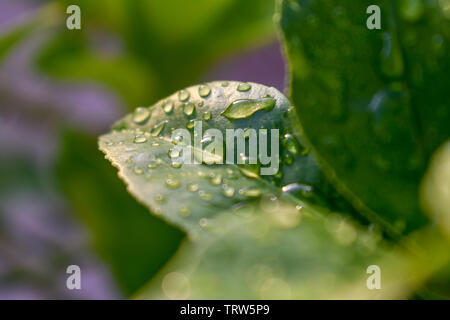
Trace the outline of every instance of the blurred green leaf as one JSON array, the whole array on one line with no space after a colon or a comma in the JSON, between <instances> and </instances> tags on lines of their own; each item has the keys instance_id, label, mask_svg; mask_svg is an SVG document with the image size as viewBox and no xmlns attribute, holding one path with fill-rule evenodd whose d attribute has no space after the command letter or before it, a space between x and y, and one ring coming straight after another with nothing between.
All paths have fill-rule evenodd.
<instances>
[{"instance_id":1,"label":"blurred green leaf","mask_svg":"<svg viewBox=\"0 0 450 320\"><path fill-rule=\"evenodd\" d=\"M118 180L114 169L106 165L104 160L96 146L96 139L79 133L70 132L64 135L63 148L57 167L57 177L63 191L67 196L76 214L89 231L93 246L104 260L108 263L125 295L129 295L134 292L150 279L171 256L175 251L183 236L181 232L169 226L159 219L149 214L147 210L136 202L126 191L122 183Z\"/></svg>"},{"instance_id":2,"label":"blurred green leaf","mask_svg":"<svg viewBox=\"0 0 450 320\"><path fill-rule=\"evenodd\" d=\"M371 220L380 223L393 232L407 232L424 225L428 219L420 212L418 200L418 188L429 158L434 150L449 137L450 98L448 94L450 66L450 20L442 2L394 1L388 0L347 2L337 1L285 0L280 3L280 17L290 69L290 96L297 109L305 135L317 154L322 168L339 191ZM379 5L382 13L382 30L368 30L365 21L369 16L365 12L369 5Z\"/></svg>"},{"instance_id":3,"label":"blurred green leaf","mask_svg":"<svg viewBox=\"0 0 450 320\"><path fill-rule=\"evenodd\" d=\"M80 0L78 1L59 1L61 10L60 15L61 20L65 19L65 7L70 4L76 4L80 6L82 14L82 29L78 31L69 31L61 27L55 31L56 35L43 49L38 60L42 69L55 76L67 78L85 78L103 82L111 86L120 93L129 105L139 105L146 101L161 97L198 79L216 59L237 50L273 40L275 33L271 18L275 5L270 1L249 0L244 2L236 0L200 0L193 3L182 0L154 1L103 0L93 1ZM105 48L101 48L103 43L110 43Z\"/></svg>"},{"instance_id":4,"label":"blurred green leaf","mask_svg":"<svg viewBox=\"0 0 450 320\"><path fill-rule=\"evenodd\" d=\"M406 299L413 296L417 298L446 298L445 284L450 252L445 241L431 229L424 230L405 239L402 247L393 247L382 241L379 234L362 229L341 215L311 215L308 209L300 211L283 202L269 207L262 201L242 210L239 216L225 213L208 221L207 233L191 241L186 240L177 254L166 267L143 288L139 291L135 298L142 299L368 299ZM372 272L369 266L380 267L380 290L370 290L367 285ZM414 247L418 242L420 247Z\"/></svg>"},{"instance_id":5,"label":"blurred green leaf","mask_svg":"<svg viewBox=\"0 0 450 320\"><path fill-rule=\"evenodd\" d=\"M425 211L436 223L449 238L450 241L450 141L447 141L436 151L432 157L425 176L422 182L421 189L421 201Z\"/></svg>"},{"instance_id":6,"label":"blurred green leaf","mask_svg":"<svg viewBox=\"0 0 450 320\"><path fill-rule=\"evenodd\" d=\"M338 298L349 283L360 280L358 288L368 294L366 283L366 268L379 260L386 250L379 247L379 236L362 230L340 215L319 216L304 208L300 210L281 200L268 206L265 199L240 210L238 214L230 211L210 219L205 229L208 231L192 241L186 241L169 265L162 270L151 282L135 296L139 299L314 299Z\"/></svg>"}]
</instances>

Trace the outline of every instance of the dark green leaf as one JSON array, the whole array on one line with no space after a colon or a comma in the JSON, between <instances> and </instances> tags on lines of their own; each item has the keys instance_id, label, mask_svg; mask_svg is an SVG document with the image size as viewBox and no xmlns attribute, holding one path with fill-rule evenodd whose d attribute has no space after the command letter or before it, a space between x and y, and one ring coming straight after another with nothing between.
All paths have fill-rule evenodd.
<instances>
[{"instance_id":1,"label":"dark green leaf","mask_svg":"<svg viewBox=\"0 0 450 320\"><path fill-rule=\"evenodd\" d=\"M418 198L418 187L432 151L450 136L450 97L448 93L450 68L450 22L445 1L393 1L389 0L344 2L335 0L287 0L281 2L281 27L283 32L290 69L291 98L298 112L305 135L313 147L323 169L340 193L344 195L363 213L372 220L384 224L386 228L394 232L410 231L426 224L426 219L419 209ZM382 13L382 30L368 30L366 26L366 10L369 5L379 5Z\"/></svg>"}]
</instances>

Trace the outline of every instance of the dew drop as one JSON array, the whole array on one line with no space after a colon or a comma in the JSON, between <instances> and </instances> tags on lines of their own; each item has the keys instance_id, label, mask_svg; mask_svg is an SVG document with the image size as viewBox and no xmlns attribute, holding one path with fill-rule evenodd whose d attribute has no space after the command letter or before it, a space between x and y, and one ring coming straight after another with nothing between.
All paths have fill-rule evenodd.
<instances>
[{"instance_id":1,"label":"dew drop","mask_svg":"<svg viewBox=\"0 0 450 320\"><path fill-rule=\"evenodd\" d=\"M215 175L211 177L210 178L210 184L213 185L220 185L222 182L222 175L218 174L219 175Z\"/></svg>"},{"instance_id":2,"label":"dew drop","mask_svg":"<svg viewBox=\"0 0 450 320\"><path fill-rule=\"evenodd\" d=\"M228 81L223 81L221 84L222 87L228 87L229 83Z\"/></svg>"},{"instance_id":3,"label":"dew drop","mask_svg":"<svg viewBox=\"0 0 450 320\"><path fill-rule=\"evenodd\" d=\"M191 183L187 185L187 190L191 192L197 192L199 189L199 185L195 183Z\"/></svg>"},{"instance_id":4,"label":"dew drop","mask_svg":"<svg viewBox=\"0 0 450 320\"><path fill-rule=\"evenodd\" d=\"M204 200L207 201L211 200L212 198L212 194L209 193L202 190L201 189L198 193L199 197Z\"/></svg>"},{"instance_id":5,"label":"dew drop","mask_svg":"<svg viewBox=\"0 0 450 320\"><path fill-rule=\"evenodd\" d=\"M168 178L165 183L167 187L171 189L175 189L179 187L180 187L180 182L174 178Z\"/></svg>"},{"instance_id":6,"label":"dew drop","mask_svg":"<svg viewBox=\"0 0 450 320\"><path fill-rule=\"evenodd\" d=\"M183 109L185 115L190 116L194 113L195 109L195 105L194 104L190 102L191 103L188 103L184 104Z\"/></svg>"},{"instance_id":7,"label":"dew drop","mask_svg":"<svg viewBox=\"0 0 450 320\"><path fill-rule=\"evenodd\" d=\"M165 120L162 121L154 126L151 131L151 135L155 137L160 135L160 134L163 130L167 121Z\"/></svg>"},{"instance_id":8,"label":"dew drop","mask_svg":"<svg viewBox=\"0 0 450 320\"><path fill-rule=\"evenodd\" d=\"M234 196L235 192L235 189L232 187L225 184L224 184L222 188L222 191L223 195L229 198Z\"/></svg>"},{"instance_id":9,"label":"dew drop","mask_svg":"<svg viewBox=\"0 0 450 320\"><path fill-rule=\"evenodd\" d=\"M191 211L188 207L184 206L180 208L179 211L180 216L184 217L188 217L190 215Z\"/></svg>"},{"instance_id":10,"label":"dew drop","mask_svg":"<svg viewBox=\"0 0 450 320\"><path fill-rule=\"evenodd\" d=\"M211 119L211 112L207 111L209 112L204 112L203 115L203 120L207 121Z\"/></svg>"},{"instance_id":11,"label":"dew drop","mask_svg":"<svg viewBox=\"0 0 450 320\"><path fill-rule=\"evenodd\" d=\"M171 163L171 167L174 168L178 169L182 167L182 163L181 162L173 161Z\"/></svg>"},{"instance_id":12,"label":"dew drop","mask_svg":"<svg viewBox=\"0 0 450 320\"><path fill-rule=\"evenodd\" d=\"M251 89L251 85L247 83L240 83L237 88L237 91L244 92L249 91Z\"/></svg>"},{"instance_id":13,"label":"dew drop","mask_svg":"<svg viewBox=\"0 0 450 320\"><path fill-rule=\"evenodd\" d=\"M180 150L177 148L171 148L170 150L169 148L168 154L170 158L178 158L180 155Z\"/></svg>"},{"instance_id":14,"label":"dew drop","mask_svg":"<svg viewBox=\"0 0 450 320\"><path fill-rule=\"evenodd\" d=\"M158 203L162 203L161 204L166 202L167 200L167 199L164 195L160 194L159 194L155 196L155 201L157 201Z\"/></svg>"},{"instance_id":15,"label":"dew drop","mask_svg":"<svg viewBox=\"0 0 450 320\"><path fill-rule=\"evenodd\" d=\"M169 114L173 112L174 107L174 103L170 100L166 101L163 105L163 109L166 114Z\"/></svg>"},{"instance_id":16,"label":"dew drop","mask_svg":"<svg viewBox=\"0 0 450 320\"><path fill-rule=\"evenodd\" d=\"M147 138L143 135L136 135L134 139L134 143L139 144L147 142Z\"/></svg>"},{"instance_id":17,"label":"dew drop","mask_svg":"<svg viewBox=\"0 0 450 320\"><path fill-rule=\"evenodd\" d=\"M283 144L287 151L294 155L298 154L298 143L295 138L295 137L290 134L286 134L284 135Z\"/></svg>"},{"instance_id":18,"label":"dew drop","mask_svg":"<svg viewBox=\"0 0 450 320\"><path fill-rule=\"evenodd\" d=\"M306 197L312 197L313 195L313 188L311 185L298 183L293 183L282 187L282 191L290 194L299 193L303 196Z\"/></svg>"},{"instance_id":19,"label":"dew drop","mask_svg":"<svg viewBox=\"0 0 450 320\"><path fill-rule=\"evenodd\" d=\"M178 96L180 101L183 102L187 101L190 97L190 95L189 91L185 90L180 90Z\"/></svg>"},{"instance_id":20,"label":"dew drop","mask_svg":"<svg viewBox=\"0 0 450 320\"><path fill-rule=\"evenodd\" d=\"M201 85L198 90L200 97L204 97L203 98L208 96L211 92L211 90L209 86L207 85Z\"/></svg>"},{"instance_id":21,"label":"dew drop","mask_svg":"<svg viewBox=\"0 0 450 320\"><path fill-rule=\"evenodd\" d=\"M201 218L199 221L199 225L203 228L207 227L208 225L208 219L206 218Z\"/></svg>"},{"instance_id":22,"label":"dew drop","mask_svg":"<svg viewBox=\"0 0 450 320\"><path fill-rule=\"evenodd\" d=\"M162 164L162 160L158 158L156 159L150 160L152 161L148 164L148 168L153 169L158 167Z\"/></svg>"},{"instance_id":23,"label":"dew drop","mask_svg":"<svg viewBox=\"0 0 450 320\"><path fill-rule=\"evenodd\" d=\"M142 125L146 123L150 117L151 113L148 108L143 107L140 107L136 108L132 116L132 120L137 124L138 124Z\"/></svg>"},{"instance_id":24,"label":"dew drop","mask_svg":"<svg viewBox=\"0 0 450 320\"><path fill-rule=\"evenodd\" d=\"M260 166L259 164L246 164L242 165L239 165L239 169L241 173L250 178L259 178Z\"/></svg>"}]
</instances>

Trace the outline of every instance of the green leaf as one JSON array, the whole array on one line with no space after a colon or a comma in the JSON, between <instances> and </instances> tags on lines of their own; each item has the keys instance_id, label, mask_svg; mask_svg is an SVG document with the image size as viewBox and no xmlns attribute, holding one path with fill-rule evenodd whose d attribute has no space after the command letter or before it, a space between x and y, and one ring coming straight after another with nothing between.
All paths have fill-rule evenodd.
<instances>
[{"instance_id":1,"label":"green leaf","mask_svg":"<svg viewBox=\"0 0 450 320\"><path fill-rule=\"evenodd\" d=\"M296 140L290 122L292 113L290 103L278 90L253 83L245 83L246 91L240 90L244 83L228 82L213 82L187 88L173 94L148 108L140 107L114 125L112 132L101 137L99 142L100 148L106 156L119 170L119 175L126 183L130 192L154 213L163 215L166 219L190 231L199 230L203 220L214 216L234 205L241 205L259 198L261 194L270 193L279 196L282 192L281 186L285 186L284 191L308 198L315 195L312 185L321 187L323 180L312 156L305 151L300 142ZM243 129L238 133L246 142L245 154L240 159L248 159L250 137L244 138L249 128L257 130L262 128L269 129L279 128L280 152L282 156L279 173L272 175L261 175L262 164L226 164L227 155L222 151L207 148L217 142L226 150L223 139L227 136L227 129ZM196 160L201 154L204 160L202 164L188 164L180 159L181 155L177 145L188 142L171 135L174 130L189 128L201 144L188 141ZM237 101L246 101L250 104L257 99L271 99L273 104L270 110L252 110L244 117L230 120L222 114L232 106L234 114L239 113L239 108L232 105ZM218 129L222 133L222 137L208 135L207 129ZM224 164L213 164L214 159L221 159ZM237 155L237 142L234 146L234 155ZM279 157L274 157L274 163L278 163ZM239 160L236 156L234 163Z\"/></svg>"},{"instance_id":2,"label":"green leaf","mask_svg":"<svg viewBox=\"0 0 450 320\"><path fill-rule=\"evenodd\" d=\"M356 298L369 294L366 284L366 270L368 266L378 262L386 251L379 247L380 236L361 229L342 216L335 214L325 217L314 214L306 208L298 209L283 201L264 198L258 203L241 209L238 215L232 212L215 217L208 222L207 233L193 241L186 241L166 268L135 296L139 299L317 299L337 298L342 297L349 283L358 283L357 288L362 290Z\"/></svg>"},{"instance_id":3,"label":"green leaf","mask_svg":"<svg viewBox=\"0 0 450 320\"><path fill-rule=\"evenodd\" d=\"M280 18L290 70L290 94L299 116L305 136L318 156L322 168L338 190L371 220L381 223L392 232L408 232L425 224L427 220L419 208L418 197L419 184L432 151L449 137L450 98L448 94L450 66L450 22L444 1L394 1L386 0L347 2L334 0L328 1L287 0L280 3ZM366 10L369 5L378 5L381 9L382 30L368 30L365 21L368 17Z\"/></svg>"},{"instance_id":4,"label":"green leaf","mask_svg":"<svg viewBox=\"0 0 450 320\"><path fill-rule=\"evenodd\" d=\"M210 65L218 59L238 49L248 48L274 40L275 32L271 17L275 8L271 1L248 0L244 2L237 0L197 0L195 4L181 0L155 1L101 0L93 1L85 0L71 1L61 0L57 3L64 9L70 4L78 4L82 9L82 29L68 32L63 27L54 31L55 36L43 48L39 55L39 66L45 71L57 77L93 79L107 84L119 92L129 105L133 106L148 100L164 96L204 75ZM62 9L58 16L62 20L67 16Z\"/></svg>"},{"instance_id":5,"label":"green leaf","mask_svg":"<svg viewBox=\"0 0 450 320\"><path fill-rule=\"evenodd\" d=\"M151 279L175 252L184 235L178 230L169 226L161 220L149 214L147 209L140 205L127 192L124 186L117 178L115 170L105 162L97 147L96 139L87 135L74 132L66 132L63 136L62 151L57 163L56 176L60 189L64 194L76 216L86 228L88 232L90 243L111 270L123 294L128 297Z\"/></svg>"}]
</instances>

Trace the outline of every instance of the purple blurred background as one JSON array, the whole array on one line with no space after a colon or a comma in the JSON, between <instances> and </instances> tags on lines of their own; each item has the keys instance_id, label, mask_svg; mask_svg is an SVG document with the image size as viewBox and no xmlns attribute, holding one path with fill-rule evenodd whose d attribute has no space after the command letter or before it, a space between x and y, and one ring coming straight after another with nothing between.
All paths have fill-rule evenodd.
<instances>
[{"instance_id":1,"label":"purple blurred background","mask_svg":"<svg viewBox=\"0 0 450 320\"><path fill-rule=\"evenodd\" d=\"M21 159L24 163L24 180L30 179L30 183L8 181L8 185L0 189L0 299L43 299L62 298L105 299L122 297L108 268L96 255L91 248L89 237L82 226L77 220L63 196L55 188L49 172L59 151L59 140L58 131L61 126L66 126L96 135L106 131L113 121L119 118L126 110L124 103L118 95L105 87L79 81L63 82L42 74L33 64L33 54L47 35L37 35L28 39L9 54L0 66L0 166ZM216 63L202 77L201 81L220 80L237 80L258 82L284 90L285 72L283 60L278 43L274 43L244 52L237 52L227 56ZM30 14L40 5L40 1L0 0L0 36ZM72 291L65 289L66 270L67 265L83 263L83 285L86 290ZM1 173L9 170L5 166ZM28 174L27 168L32 168Z\"/></svg>"}]
</instances>

